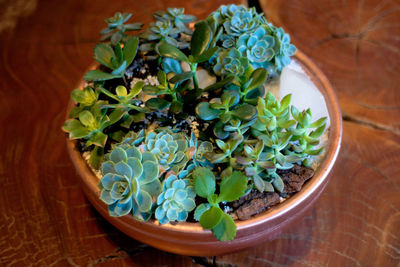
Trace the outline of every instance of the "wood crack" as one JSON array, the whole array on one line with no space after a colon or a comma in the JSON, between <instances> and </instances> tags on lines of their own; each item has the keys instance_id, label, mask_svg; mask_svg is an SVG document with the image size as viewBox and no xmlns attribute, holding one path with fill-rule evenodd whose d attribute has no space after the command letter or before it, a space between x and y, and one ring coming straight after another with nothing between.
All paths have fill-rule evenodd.
<instances>
[{"instance_id":1,"label":"wood crack","mask_svg":"<svg viewBox=\"0 0 400 267\"><path fill-rule=\"evenodd\" d=\"M398 136L400 136L400 130L395 127L392 125L386 125L381 123L375 122L370 121L362 118L347 114L343 114L342 119L344 121L357 124L368 127L373 129L387 131L394 134Z\"/></svg>"}]
</instances>

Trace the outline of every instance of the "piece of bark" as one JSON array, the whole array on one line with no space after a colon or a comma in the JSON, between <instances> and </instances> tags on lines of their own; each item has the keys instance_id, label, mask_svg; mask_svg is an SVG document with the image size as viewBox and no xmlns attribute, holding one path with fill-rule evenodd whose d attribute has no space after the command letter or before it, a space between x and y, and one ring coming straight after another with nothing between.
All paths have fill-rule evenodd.
<instances>
[{"instance_id":1,"label":"piece of bark","mask_svg":"<svg viewBox=\"0 0 400 267\"><path fill-rule=\"evenodd\" d=\"M274 205L278 204L280 202L280 198L278 194L274 192L266 192L262 193L262 197L260 198L255 198L246 203L242 205L236 210L236 214L239 220L246 220L250 218L250 217L263 211L267 208Z\"/></svg>"},{"instance_id":2,"label":"piece of bark","mask_svg":"<svg viewBox=\"0 0 400 267\"><path fill-rule=\"evenodd\" d=\"M284 189L282 193L294 193L300 191L304 183L314 175L314 170L310 168L298 165L294 165L294 167L288 171L287 172L283 172L279 174L282 179L284 183Z\"/></svg>"}]
</instances>

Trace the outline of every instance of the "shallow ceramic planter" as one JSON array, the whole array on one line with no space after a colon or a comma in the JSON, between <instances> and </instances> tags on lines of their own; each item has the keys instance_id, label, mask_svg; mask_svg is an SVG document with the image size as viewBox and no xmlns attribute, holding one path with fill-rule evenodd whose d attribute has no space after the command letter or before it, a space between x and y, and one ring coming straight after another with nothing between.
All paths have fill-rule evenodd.
<instances>
[{"instance_id":1,"label":"shallow ceramic planter","mask_svg":"<svg viewBox=\"0 0 400 267\"><path fill-rule=\"evenodd\" d=\"M167 224L162 226L153 220L146 222L139 222L129 215L121 217L109 217L107 206L99 199L100 191L97 186L99 181L75 147L74 141L67 140L68 151L80 177L81 184L85 194L94 207L112 224L124 233L137 240L159 249L178 254L196 256L207 256L218 255L235 251L256 245L263 242L277 238L283 232L297 219L301 217L316 201L327 184L340 148L342 132L342 124L339 104L332 87L321 71L302 53L298 51L293 59L302 67L323 95L325 99L330 119L330 128L325 155L313 178L308 181L299 192L283 202L246 221L236 221L237 227L237 234L235 240L228 242L221 242L216 239L210 230L205 231L198 223L180 223L176 225ZM68 111L74 106L71 100ZM84 87L82 82L78 88Z\"/></svg>"}]
</instances>

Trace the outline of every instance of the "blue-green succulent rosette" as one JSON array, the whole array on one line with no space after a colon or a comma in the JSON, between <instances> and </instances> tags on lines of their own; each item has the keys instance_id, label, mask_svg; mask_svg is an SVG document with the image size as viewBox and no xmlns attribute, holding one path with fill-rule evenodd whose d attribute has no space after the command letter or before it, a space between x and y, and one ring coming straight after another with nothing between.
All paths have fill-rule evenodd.
<instances>
[{"instance_id":1,"label":"blue-green succulent rosette","mask_svg":"<svg viewBox=\"0 0 400 267\"><path fill-rule=\"evenodd\" d=\"M240 77L240 76L244 75L246 71L249 66L249 61L245 56L244 58L238 49L233 48L228 50L221 50L218 54L217 58L216 63L213 68L216 75L223 76L229 74L233 74Z\"/></svg>"},{"instance_id":2,"label":"blue-green succulent rosette","mask_svg":"<svg viewBox=\"0 0 400 267\"><path fill-rule=\"evenodd\" d=\"M257 30L250 34L246 33L242 35L238 38L237 45L238 49L242 56L247 57L251 64L255 68L259 68L261 67L266 68L269 73L275 72L275 67L272 61L275 55L274 47L276 42L274 37L271 34L270 36L268 27L264 25L256 29Z\"/></svg>"},{"instance_id":3,"label":"blue-green succulent rosette","mask_svg":"<svg viewBox=\"0 0 400 267\"><path fill-rule=\"evenodd\" d=\"M186 221L189 213L191 211L196 207L195 201L194 201L196 194L193 187L190 183L190 179L180 179L174 174L168 176L163 183L163 188L162 192L157 199L157 203L158 207L155 211L155 218L159 220L160 224L165 224L174 221Z\"/></svg>"}]
</instances>

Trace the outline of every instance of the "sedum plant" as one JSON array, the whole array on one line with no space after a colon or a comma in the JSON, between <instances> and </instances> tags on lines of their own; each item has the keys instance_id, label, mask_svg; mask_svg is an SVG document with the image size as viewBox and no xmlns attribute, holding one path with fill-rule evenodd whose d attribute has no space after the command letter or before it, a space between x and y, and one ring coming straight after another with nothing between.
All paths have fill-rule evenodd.
<instances>
[{"instance_id":1,"label":"sedum plant","mask_svg":"<svg viewBox=\"0 0 400 267\"><path fill-rule=\"evenodd\" d=\"M82 90L76 89L70 94L76 104L62 128L71 138L78 141L80 151L90 151L89 163L95 169L100 169L102 176L99 182L100 197L108 206L111 217L132 214L136 219L144 221L153 218L161 224L196 221L205 229L210 229L220 241L232 241L236 234L236 226L228 205L254 190L272 192L285 197L285 184L278 173L294 168L294 164L308 166L313 156L320 155L324 152L319 140L325 130L326 118L313 120L310 109L302 111L291 105L291 95L278 100L263 87L288 64L296 49L283 29L275 27L253 8L237 5L221 6L204 20L197 21L192 28L189 24L197 20L194 16L185 14L183 8L171 8L154 13L155 20L143 33L137 34L143 23L127 23L132 14L116 12L113 17L106 19L107 27L101 31L105 42L94 46L94 58L101 65L85 74L86 86Z\"/></svg>"}]
</instances>

